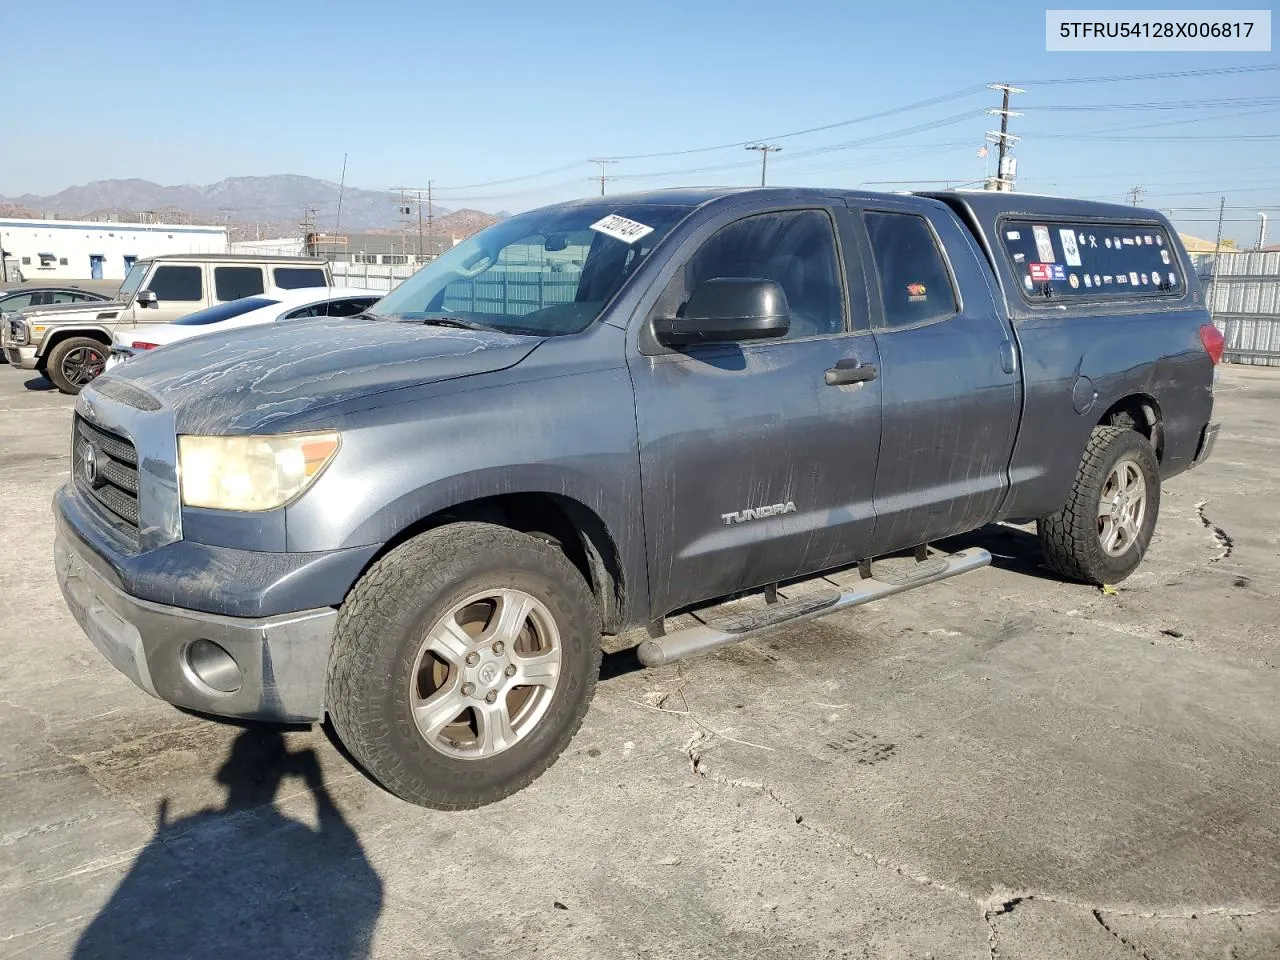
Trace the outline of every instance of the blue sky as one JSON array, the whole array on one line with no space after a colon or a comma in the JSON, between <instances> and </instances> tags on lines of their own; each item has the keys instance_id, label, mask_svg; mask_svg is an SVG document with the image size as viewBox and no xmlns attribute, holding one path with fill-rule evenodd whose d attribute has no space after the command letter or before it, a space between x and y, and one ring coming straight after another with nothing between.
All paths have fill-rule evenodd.
<instances>
[{"instance_id":1,"label":"blue sky","mask_svg":"<svg viewBox=\"0 0 1280 960\"><path fill-rule=\"evenodd\" d=\"M824 2L795 0L785 3L649 0L639 6L565 0L558 3L303 2L87 3L7 4L0 74L8 102L20 104L21 142L6 135L0 162L0 196L50 192L95 179L138 177L164 183L209 183L227 176L295 173L337 180L347 152L349 184L372 189L434 182L445 205L514 210L593 191L591 157L628 157L724 145L724 149L612 163L610 192L688 183L758 183L758 155L745 152L741 142L765 137L785 148L769 158L770 182L907 189L913 181L981 179L985 163L974 154L996 121L979 113L998 99L981 84L1006 79L1026 88L1015 100L1019 189L1122 200L1131 186L1143 186L1142 203L1171 211L1187 231L1212 237L1219 195L1228 197L1227 236L1255 237L1258 210L1270 209L1280 234L1280 70L1118 82L1048 83L1044 81L1280 64L1275 53L1046 53L1043 6ZM892 115L798 136L784 134L886 111ZM928 107L897 109L951 93L957 96Z\"/></svg>"}]
</instances>

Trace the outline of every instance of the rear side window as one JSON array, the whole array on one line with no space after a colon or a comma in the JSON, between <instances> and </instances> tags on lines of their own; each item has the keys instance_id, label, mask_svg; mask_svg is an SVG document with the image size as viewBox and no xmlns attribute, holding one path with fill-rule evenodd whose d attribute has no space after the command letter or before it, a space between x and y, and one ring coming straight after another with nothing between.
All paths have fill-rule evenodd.
<instances>
[{"instance_id":1,"label":"rear side window","mask_svg":"<svg viewBox=\"0 0 1280 960\"><path fill-rule=\"evenodd\" d=\"M202 269L197 266L164 265L157 267L147 286L156 296L160 302L170 301L179 302L200 302L203 298Z\"/></svg>"},{"instance_id":2,"label":"rear side window","mask_svg":"<svg viewBox=\"0 0 1280 960\"><path fill-rule=\"evenodd\" d=\"M15 312L26 308L32 305L33 294L27 293L12 296L0 299L0 311L7 312Z\"/></svg>"},{"instance_id":3,"label":"rear side window","mask_svg":"<svg viewBox=\"0 0 1280 960\"><path fill-rule=\"evenodd\" d=\"M213 306L188 315L172 322L181 325L204 325L218 323L279 302L277 300L261 297L248 297Z\"/></svg>"},{"instance_id":4,"label":"rear side window","mask_svg":"<svg viewBox=\"0 0 1280 960\"><path fill-rule=\"evenodd\" d=\"M282 289L295 289L311 287L322 287L327 285L327 280L323 269L315 267L274 267L273 271L274 285Z\"/></svg>"},{"instance_id":5,"label":"rear side window","mask_svg":"<svg viewBox=\"0 0 1280 960\"><path fill-rule=\"evenodd\" d=\"M1027 299L1034 302L1070 298L1103 299L1107 300L1182 295L1185 283L1177 253L1163 227L1154 224L1005 220L1000 223L1000 238Z\"/></svg>"},{"instance_id":6,"label":"rear side window","mask_svg":"<svg viewBox=\"0 0 1280 960\"><path fill-rule=\"evenodd\" d=\"M328 316L333 317L347 317L354 316L366 310L376 302L376 297L340 299L322 302L299 308L285 315L282 319L287 320Z\"/></svg>"},{"instance_id":7,"label":"rear side window","mask_svg":"<svg viewBox=\"0 0 1280 960\"><path fill-rule=\"evenodd\" d=\"M950 272L931 228L925 219L917 215L870 211L864 214L880 286L884 316L883 325L888 328L899 328L945 319L958 313L958 305Z\"/></svg>"},{"instance_id":8,"label":"rear side window","mask_svg":"<svg viewBox=\"0 0 1280 960\"><path fill-rule=\"evenodd\" d=\"M220 301L229 301L262 294L265 290L262 271L260 267L237 266L219 266L214 268L215 298Z\"/></svg>"}]
</instances>

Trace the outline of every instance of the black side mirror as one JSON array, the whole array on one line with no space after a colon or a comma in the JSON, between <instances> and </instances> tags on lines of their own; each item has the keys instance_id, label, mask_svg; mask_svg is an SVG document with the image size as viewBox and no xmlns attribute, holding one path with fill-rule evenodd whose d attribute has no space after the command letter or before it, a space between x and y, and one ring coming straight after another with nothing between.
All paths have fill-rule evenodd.
<instances>
[{"instance_id":1,"label":"black side mirror","mask_svg":"<svg viewBox=\"0 0 1280 960\"><path fill-rule=\"evenodd\" d=\"M696 287L687 303L682 317L658 319L654 321L654 334L660 343L675 348L700 343L728 342L783 337L788 333L790 324L789 308L783 288L775 281L757 278L718 278L702 282Z\"/></svg>"},{"instance_id":2,"label":"black side mirror","mask_svg":"<svg viewBox=\"0 0 1280 960\"><path fill-rule=\"evenodd\" d=\"M158 299L155 293L148 289L144 289L137 292L135 300L141 308L154 307L158 304Z\"/></svg>"}]
</instances>

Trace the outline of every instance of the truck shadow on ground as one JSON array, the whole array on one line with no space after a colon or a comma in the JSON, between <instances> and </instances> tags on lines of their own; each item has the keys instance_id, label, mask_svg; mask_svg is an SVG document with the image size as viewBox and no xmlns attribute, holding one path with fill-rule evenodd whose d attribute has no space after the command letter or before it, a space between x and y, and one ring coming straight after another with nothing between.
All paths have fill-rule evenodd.
<instances>
[{"instance_id":1,"label":"truck shadow on ground","mask_svg":"<svg viewBox=\"0 0 1280 960\"><path fill-rule=\"evenodd\" d=\"M44 392L56 390L55 386L47 377L41 376L37 376L24 382L24 386L26 390Z\"/></svg>"},{"instance_id":2,"label":"truck shadow on ground","mask_svg":"<svg viewBox=\"0 0 1280 960\"><path fill-rule=\"evenodd\" d=\"M102 910L86 928L73 953L75 960L118 960L141 958L309 957L354 960L371 956L371 937L383 903L383 883L366 859L362 846L329 795L314 750L288 751L279 728L247 726L237 737L215 779L228 790L224 805L170 820L167 800L160 800L155 833ZM315 801L316 827L281 813L275 803L285 778L300 778Z\"/></svg>"}]
</instances>

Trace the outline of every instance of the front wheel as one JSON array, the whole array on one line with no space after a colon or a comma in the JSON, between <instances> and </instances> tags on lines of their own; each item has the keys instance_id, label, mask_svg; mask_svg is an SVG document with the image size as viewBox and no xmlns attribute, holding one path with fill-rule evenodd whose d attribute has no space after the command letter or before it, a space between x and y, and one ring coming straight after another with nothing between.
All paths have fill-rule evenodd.
<instances>
[{"instance_id":1,"label":"front wheel","mask_svg":"<svg viewBox=\"0 0 1280 960\"><path fill-rule=\"evenodd\" d=\"M98 341L87 337L72 337L58 343L50 352L47 365L47 376L62 393L72 395L78 394L80 390L103 372L107 356L108 348Z\"/></svg>"},{"instance_id":2,"label":"front wheel","mask_svg":"<svg viewBox=\"0 0 1280 960\"><path fill-rule=\"evenodd\" d=\"M1094 427L1067 503L1059 512L1038 520L1038 530L1050 568L1064 577L1098 585L1119 583L1138 567L1150 543L1158 515L1160 495L1159 465L1150 442L1136 431L1115 426Z\"/></svg>"},{"instance_id":3,"label":"front wheel","mask_svg":"<svg viewBox=\"0 0 1280 960\"><path fill-rule=\"evenodd\" d=\"M481 523L456 523L427 532L397 547L371 567L354 588L339 614L329 669L328 708L336 733L356 760L389 791L412 803L442 809L472 808L494 802L528 785L551 766L579 728L596 685L601 658L599 610L583 576L555 546L506 528Z\"/></svg>"}]
</instances>

